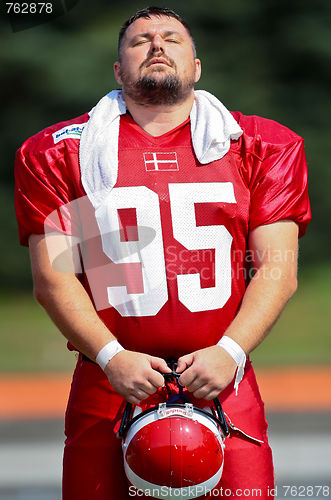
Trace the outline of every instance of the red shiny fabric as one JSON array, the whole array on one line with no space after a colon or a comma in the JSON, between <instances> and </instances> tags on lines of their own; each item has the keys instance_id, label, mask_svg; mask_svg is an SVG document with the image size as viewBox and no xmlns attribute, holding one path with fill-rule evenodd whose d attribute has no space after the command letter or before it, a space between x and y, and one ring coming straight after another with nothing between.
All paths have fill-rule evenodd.
<instances>
[{"instance_id":1,"label":"red shiny fabric","mask_svg":"<svg viewBox=\"0 0 331 500\"><path fill-rule=\"evenodd\" d=\"M238 171L249 191L251 199L250 212L250 229L262 224L267 224L283 219L293 219L299 226L299 236L303 235L311 218L307 184L307 169L303 144L303 139L287 128L274 121L255 116L247 116L237 112L232 112L234 117L242 128L244 133L237 141L232 141L230 151L238 157ZM43 234L45 218L53 211L70 202L86 195L81 182L78 158L79 140L70 138L54 144L52 134L65 126L86 123L90 116L86 113L74 119L52 125L26 140L16 154L15 167L15 205L21 245L27 245L29 234ZM65 226L59 225L53 229L70 233L70 219ZM128 141L132 147L137 146L130 135Z\"/></svg>"},{"instance_id":2,"label":"red shiny fabric","mask_svg":"<svg viewBox=\"0 0 331 500\"><path fill-rule=\"evenodd\" d=\"M233 113L244 131L239 141L232 141L229 152L221 159L207 165L201 165L195 157L191 140L189 120L162 136L152 137L141 129L128 115L122 116L120 125L118 178L114 189L144 187L158 196L162 230L164 260L168 298L155 315L122 316L109 302L108 288L126 286L133 293L143 293L142 265L148 267L149 262L114 263L105 254L92 207L82 186L78 161L79 141L71 137L54 144L53 135L64 123L49 128L26 141L17 154L16 171L16 208L22 244L27 244L29 233L43 233L46 225L52 230L74 235L81 243L84 271L83 282L101 319L125 348L166 358L170 356L177 357L214 344L218 341L238 311L248 281L251 262L246 256L249 231L258 225L271 223L284 219L295 220L303 234L310 219L310 211L307 190L307 175L302 138L274 121ZM189 250L174 236L169 184L193 185L232 183L236 203L209 202L207 195L204 202L195 203L195 228L224 227L231 234L231 277L226 286L230 294L223 307L215 306L192 312L179 300L177 276L199 272L201 288L215 287L215 248ZM162 155L175 151L178 159L178 170L158 172L146 170L144 162L146 151L155 151ZM134 228L136 217L135 206L118 211L122 239L135 237L127 234L126 227ZM88 118L87 114L68 123L84 123ZM187 227L182 220L182 232Z\"/></svg>"},{"instance_id":3,"label":"red shiny fabric","mask_svg":"<svg viewBox=\"0 0 331 500\"><path fill-rule=\"evenodd\" d=\"M132 497L124 472L121 442L115 435L123 408L123 399L114 392L104 374L98 365L79 359L74 376L66 416L65 432L67 436L64 455L63 500L127 500ZM236 397L231 383L219 396L224 410L236 426L252 436L264 441L261 445L257 444L234 433L225 442L224 469L221 481L217 488L226 497L231 489L231 498L241 498L244 490L253 492L251 498L255 496L264 500L272 498L269 493L273 487L273 473L272 456L267 437L267 424L265 419L264 408L258 389L253 369L248 362L243 381L240 385L238 395ZM214 498L210 495L202 498Z\"/></svg>"},{"instance_id":4,"label":"red shiny fabric","mask_svg":"<svg viewBox=\"0 0 331 500\"><path fill-rule=\"evenodd\" d=\"M87 121L89 117L88 113L85 114L67 122L61 122L45 129L25 141L16 154L15 163L15 207L21 245L27 246L30 234L44 234L45 230L44 226L45 220L53 211L58 211L62 207L60 217L54 219L52 230L69 234L79 234L79 225L73 225L72 211L66 209L65 205L85 195L81 182L78 161L78 139L72 139L62 140L55 145L52 134L66 125L73 124L81 124Z\"/></svg>"},{"instance_id":5,"label":"red shiny fabric","mask_svg":"<svg viewBox=\"0 0 331 500\"><path fill-rule=\"evenodd\" d=\"M308 178L303 139L287 128L272 120L267 120L254 116L245 116L238 112L233 112L234 117L245 131L241 139L236 145L243 156L247 155L242 173L247 182L251 196L250 219L250 230L260 225L268 224L284 219L295 220L299 227L299 238L305 234L307 226L311 219L311 213L308 195Z\"/></svg>"},{"instance_id":6,"label":"red shiny fabric","mask_svg":"<svg viewBox=\"0 0 331 500\"><path fill-rule=\"evenodd\" d=\"M300 236L304 234L311 217L307 186L307 172L302 139L287 128L273 121L254 116L246 116L236 112L234 116L244 131L238 141L231 141L230 150L223 158L208 165L200 165L193 152L189 120L158 138L148 136L127 114L121 118L119 142L119 167L116 188L143 187L157 195L159 201L167 284L168 300L155 315L122 316L108 301L107 287L141 285L141 262L133 262L129 273L122 272L104 253L93 209L82 186L79 163L79 139L71 137L54 143L53 133L72 124L82 124L88 120L88 114L47 128L26 141L17 153L15 172L16 181L15 202L21 244L27 245L30 234L45 234L45 220L51 230L81 238L84 248L82 281L100 317L125 348L165 357L176 357L216 343L236 315L246 288L250 263L245 257L249 232L257 226L288 219L298 223ZM113 431L118 421L118 413L123 401L110 387L101 369L91 363L79 361L75 373L66 418L67 439L64 460L64 500L104 500L129 498L122 463L121 447ZM215 248L207 248L208 252L186 249L174 235L168 184L201 184L206 183L232 183L236 203L209 202L208 198L195 204L195 227L225 226L233 239L231 247L231 294L222 307L191 311L179 300L177 277L182 274L200 273L201 289L215 287L213 272ZM260 446L233 434L226 442L225 463L222 485L232 490L231 498L236 498L236 488L261 488L260 498L270 498L267 492L273 481L271 453L266 440L266 425L262 403L252 369L248 366L239 390L239 397L235 397L232 385L221 393L222 405L236 426L251 435L266 442ZM168 172L149 171L144 163L146 153L178 155L178 170L171 167ZM125 240L137 237L126 228L135 229L136 206L120 208L119 214L121 238Z\"/></svg>"}]
</instances>

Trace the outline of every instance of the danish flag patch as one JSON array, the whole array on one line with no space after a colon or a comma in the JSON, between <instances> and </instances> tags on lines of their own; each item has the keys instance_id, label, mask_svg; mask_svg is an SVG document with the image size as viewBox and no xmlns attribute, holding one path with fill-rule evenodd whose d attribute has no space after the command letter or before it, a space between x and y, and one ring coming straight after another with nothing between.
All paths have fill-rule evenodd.
<instances>
[{"instance_id":1,"label":"danish flag patch","mask_svg":"<svg viewBox=\"0 0 331 500\"><path fill-rule=\"evenodd\" d=\"M146 171L162 171L179 170L177 158L177 152L146 152L143 153Z\"/></svg>"}]
</instances>

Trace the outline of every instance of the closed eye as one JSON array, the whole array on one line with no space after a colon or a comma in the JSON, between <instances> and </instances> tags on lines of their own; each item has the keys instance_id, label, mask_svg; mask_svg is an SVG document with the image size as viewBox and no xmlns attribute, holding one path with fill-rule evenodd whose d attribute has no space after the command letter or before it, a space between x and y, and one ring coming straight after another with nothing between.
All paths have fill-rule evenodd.
<instances>
[{"instance_id":1,"label":"closed eye","mask_svg":"<svg viewBox=\"0 0 331 500\"><path fill-rule=\"evenodd\" d=\"M144 40L140 40L134 43L133 45L134 47L137 46L141 45L148 42L148 40L146 39L142 39Z\"/></svg>"}]
</instances>

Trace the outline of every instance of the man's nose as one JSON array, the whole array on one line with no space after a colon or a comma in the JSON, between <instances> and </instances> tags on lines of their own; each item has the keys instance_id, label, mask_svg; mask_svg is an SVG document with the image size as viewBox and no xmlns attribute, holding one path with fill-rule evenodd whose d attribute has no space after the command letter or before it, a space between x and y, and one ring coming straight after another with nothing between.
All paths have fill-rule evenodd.
<instances>
[{"instance_id":1,"label":"man's nose","mask_svg":"<svg viewBox=\"0 0 331 500\"><path fill-rule=\"evenodd\" d=\"M165 49L164 45L164 41L160 35L156 35L152 38L151 42L150 49L151 53L160 52L164 53L164 49Z\"/></svg>"}]
</instances>

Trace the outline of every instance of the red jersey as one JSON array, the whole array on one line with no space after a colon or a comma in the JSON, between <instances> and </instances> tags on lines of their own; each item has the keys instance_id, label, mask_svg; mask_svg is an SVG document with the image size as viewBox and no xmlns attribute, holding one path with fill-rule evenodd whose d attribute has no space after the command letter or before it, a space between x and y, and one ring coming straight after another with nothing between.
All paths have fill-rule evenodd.
<instances>
[{"instance_id":1,"label":"red jersey","mask_svg":"<svg viewBox=\"0 0 331 500\"><path fill-rule=\"evenodd\" d=\"M251 262L247 255L248 232L258 226L286 219L294 220L302 236L311 217L307 188L307 172L302 139L288 129L273 121L237 113L232 113L244 132L238 141L231 141L230 151L221 159L202 166L195 157L192 144L189 120L165 134L155 138L145 132L127 115L121 116L119 138L118 178L100 213L95 214L82 185L79 164L79 137L89 114L49 127L25 142L16 155L16 207L21 243L26 245L31 233L43 234L47 225L53 230L70 234L77 238L83 262L84 283L100 317L125 348L164 357L176 357L216 343L236 315L248 282Z\"/></svg>"}]
</instances>

